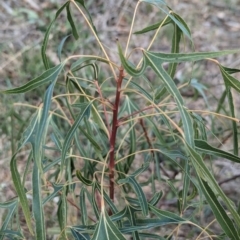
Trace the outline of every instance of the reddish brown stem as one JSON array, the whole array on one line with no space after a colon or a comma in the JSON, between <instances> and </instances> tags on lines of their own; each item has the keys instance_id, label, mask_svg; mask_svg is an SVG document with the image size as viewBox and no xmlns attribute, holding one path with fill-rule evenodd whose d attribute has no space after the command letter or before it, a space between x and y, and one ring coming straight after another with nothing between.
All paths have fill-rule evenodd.
<instances>
[{"instance_id":1,"label":"reddish brown stem","mask_svg":"<svg viewBox=\"0 0 240 240\"><path fill-rule=\"evenodd\" d=\"M117 81L115 102L114 105L113 112L112 129L110 137L110 144L109 163L109 175L110 187L109 192L110 198L113 202L114 200L114 177L115 157L115 147L116 137L118 125L118 112L120 101L121 89L122 81L124 77L124 69L121 67L119 71L119 75Z\"/></svg>"},{"instance_id":2,"label":"reddish brown stem","mask_svg":"<svg viewBox=\"0 0 240 240\"><path fill-rule=\"evenodd\" d=\"M108 130L109 134L110 132L110 127L108 119L108 114L107 113L105 104L103 104L104 114ZM104 99L102 93L101 88L100 88L97 80L95 80L95 84L97 88L99 94L102 100Z\"/></svg>"}]
</instances>

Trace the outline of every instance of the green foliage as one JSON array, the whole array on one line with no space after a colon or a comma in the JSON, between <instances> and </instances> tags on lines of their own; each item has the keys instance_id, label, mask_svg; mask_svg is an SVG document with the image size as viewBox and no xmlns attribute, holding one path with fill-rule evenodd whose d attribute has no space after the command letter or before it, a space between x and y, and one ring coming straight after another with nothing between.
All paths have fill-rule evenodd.
<instances>
[{"instance_id":1,"label":"green foliage","mask_svg":"<svg viewBox=\"0 0 240 240\"><path fill-rule=\"evenodd\" d=\"M0 239L24 239L24 233L17 213L21 206L28 230L34 239L45 240L53 228L59 239L126 239L130 236L134 239L171 239L178 236L179 228L191 227L194 238L199 239L203 235L209 239L239 239L240 219L237 203L231 200L220 187L207 160L207 156L217 157L239 164L238 150L239 146L238 139L239 132L232 93L232 88L240 93L240 82L231 75L240 70L224 67L214 58L239 52L235 50L215 52L198 52L180 53L181 47L184 37L188 38L192 47L191 32L186 22L163 1L139 1L136 8L141 4L152 4L167 16L162 20L134 33L147 35L149 31L158 31L165 27L173 26L172 40L169 45L171 52L165 53L148 50L156 39L157 33L149 43L149 48L139 48L133 50L142 52L142 58L136 67L130 59L134 52L127 56L132 30L130 30L125 53L121 48L126 43L120 40L116 43L119 59L111 59L99 37L92 18L83 1L75 0L67 2L59 8L54 18L46 31L42 47L42 59L46 70L38 77L19 87L2 91L5 94L19 94L46 86L43 103L38 106L36 112L29 121L10 163L12 178L17 195L16 199L4 203L0 203L0 207L8 210L0 230ZM225 87L225 91L220 101L222 105L227 96L230 111L228 116L218 114L219 117L226 118L232 123L233 139L233 153L213 147L212 138L201 116L201 111L189 110L179 86L174 80L179 63L201 61L211 61L219 67ZM92 55L71 55L63 60L62 51L69 35L63 38L58 48L59 65L50 67L46 49L53 24L58 21L61 12L65 11L75 40L79 39L80 33L73 13L73 9L84 17L104 56L93 51ZM201 214L204 208L210 208L218 225L223 230L219 233L214 231L211 226L201 222ZM18 153L25 147L30 148L28 162L23 175L18 170ZM177 208L161 208L162 198L176 199ZM65 94L57 94L53 91L59 87L58 80L64 71ZM58 208L55 216L46 214L46 208L53 205ZM196 82L191 85L204 96L204 86ZM47 225L49 218L59 219L52 228ZM158 188L167 184L170 188L166 194ZM26 177L31 179L31 187L26 186ZM165 233L163 230L166 225L172 230ZM110 83L112 77L116 82ZM222 107L218 106L216 114ZM31 201L27 198L31 194ZM181 178L176 178L177 173Z\"/></svg>"}]
</instances>

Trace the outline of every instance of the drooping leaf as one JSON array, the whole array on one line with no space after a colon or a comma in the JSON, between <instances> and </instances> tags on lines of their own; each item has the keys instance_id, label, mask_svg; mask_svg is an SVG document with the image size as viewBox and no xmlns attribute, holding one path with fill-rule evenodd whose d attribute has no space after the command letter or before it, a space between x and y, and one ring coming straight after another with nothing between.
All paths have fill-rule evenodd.
<instances>
[{"instance_id":1,"label":"drooping leaf","mask_svg":"<svg viewBox=\"0 0 240 240\"><path fill-rule=\"evenodd\" d=\"M20 87L15 88L7 90L4 90L3 93L8 94L15 94L24 93L30 91L39 87L45 84L48 84L54 82L57 78L61 71L64 65L63 63L60 64L52 68L47 70L42 74L38 77L32 80Z\"/></svg>"},{"instance_id":2,"label":"drooping leaf","mask_svg":"<svg viewBox=\"0 0 240 240\"><path fill-rule=\"evenodd\" d=\"M220 188L213 175L209 170L205 163L203 161L202 157L191 147L187 144L184 146L186 146L188 153L194 168L200 178L206 182L208 182L208 184L213 191L221 197L224 202L226 207L227 207L231 214L234 220L237 225L240 225L240 217L237 212L232 203L225 194L221 188Z\"/></svg>"},{"instance_id":3,"label":"drooping leaf","mask_svg":"<svg viewBox=\"0 0 240 240\"><path fill-rule=\"evenodd\" d=\"M195 142L196 149L207 154L220 157L238 163L240 163L240 158L237 156L228 152L222 150L217 148L213 147L205 141L197 139Z\"/></svg>"},{"instance_id":4,"label":"drooping leaf","mask_svg":"<svg viewBox=\"0 0 240 240\"><path fill-rule=\"evenodd\" d=\"M77 40L79 37L75 24L73 20L70 8L70 4L69 3L66 7L67 14L67 18L71 26L74 38Z\"/></svg>"},{"instance_id":5,"label":"drooping leaf","mask_svg":"<svg viewBox=\"0 0 240 240\"><path fill-rule=\"evenodd\" d=\"M182 33L181 29L176 25L178 24L173 24L173 33L172 42L171 53L179 53L180 46L180 42L182 34ZM176 71L177 67L177 63L170 63L168 69L168 73L172 79L173 78L174 78Z\"/></svg>"},{"instance_id":6,"label":"drooping leaf","mask_svg":"<svg viewBox=\"0 0 240 240\"><path fill-rule=\"evenodd\" d=\"M90 180L84 177L79 170L77 170L76 175L80 181L84 183L85 185L90 186L93 184L93 181Z\"/></svg>"},{"instance_id":7,"label":"drooping leaf","mask_svg":"<svg viewBox=\"0 0 240 240\"><path fill-rule=\"evenodd\" d=\"M61 40L61 41L57 49L57 55L60 62L61 62L61 57L62 51L64 44L69 37L70 36L72 35L70 34L66 36Z\"/></svg>"},{"instance_id":8,"label":"drooping leaf","mask_svg":"<svg viewBox=\"0 0 240 240\"><path fill-rule=\"evenodd\" d=\"M71 69L72 72L74 72L82 68L83 67L82 64L84 63L88 64L89 60L90 62L91 60L97 62L95 61L105 62L103 63L108 63L107 59L102 58L97 56L94 56L90 57L82 57L80 58L72 64L70 69ZM85 64L84 66L86 66Z\"/></svg>"},{"instance_id":9,"label":"drooping leaf","mask_svg":"<svg viewBox=\"0 0 240 240\"><path fill-rule=\"evenodd\" d=\"M74 0L77 2L83 7L87 14L91 25L92 26L94 31L95 31L96 34L98 34L95 26L92 19L91 15L85 5L84 0Z\"/></svg>"},{"instance_id":10,"label":"drooping leaf","mask_svg":"<svg viewBox=\"0 0 240 240\"><path fill-rule=\"evenodd\" d=\"M102 239L107 240L125 240L124 236L122 234L109 217L106 213L102 212L100 216L99 221L97 225L93 235L92 240L98 240Z\"/></svg>"},{"instance_id":11,"label":"drooping leaf","mask_svg":"<svg viewBox=\"0 0 240 240\"><path fill-rule=\"evenodd\" d=\"M168 7L164 1L145 0L142 1L150 3L156 6L164 12L178 27L192 42L191 33L187 25L183 19L172 11L171 8ZM160 5L162 4L169 9L167 10Z\"/></svg>"},{"instance_id":12,"label":"drooping leaf","mask_svg":"<svg viewBox=\"0 0 240 240\"><path fill-rule=\"evenodd\" d=\"M30 210L28 205L28 201L26 195L24 187L21 183L21 178L17 168L16 159L16 154L14 154L11 160L10 164L10 168L12 176L13 183L20 201L20 203L22 207L23 212L26 222L28 228L31 234L34 235L31 220L31 215Z\"/></svg>"},{"instance_id":13,"label":"drooping leaf","mask_svg":"<svg viewBox=\"0 0 240 240\"><path fill-rule=\"evenodd\" d=\"M168 211L161 210L149 204L149 207L152 213L153 213L158 217L163 220L163 223L166 224L174 224L172 223L179 224L189 222L183 218L178 216L178 215Z\"/></svg>"},{"instance_id":14,"label":"drooping leaf","mask_svg":"<svg viewBox=\"0 0 240 240\"><path fill-rule=\"evenodd\" d=\"M199 179L199 182L202 190L216 218L218 222L224 231L230 239L238 240L239 238L239 236L234 225L232 221L227 214L224 209L219 202L214 192L213 192L208 184L208 183L201 179Z\"/></svg>"},{"instance_id":15,"label":"drooping leaf","mask_svg":"<svg viewBox=\"0 0 240 240\"><path fill-rule=\"evenodd\" d=\"M125 58L123 54L122 49L119 43L118 44L118 51L120 58L122 64L127 73L131 75L132 76L137 77L142 75L145 70L146 66L145 62L145 58L144 57L142 65L140 69L136 69L131 65L133 64L129 64Z\"/></svg>"},{"instance_id":16,"label":"drooping leaf","mask_svg":"<svg viewBox=\"0 0 240 240\"><path fill-rule=\"evenodd\" d=\"M41 50L42 58L44 65L46 69L49 69L49 64L46 53L47 46L49 38L50 32L51 29L56 20L65 7L69 5L69 2L66 2L66 3L62 5L62 7L58 9L54 18L50 24L45 34Z\"/></svg>"},{"instance_id":17,"label":"drooping leaf","mask_svg":"<svg viewBox=\"0 0 240 240\"><path fill-rule=\"evenodd\" d=\"M130 176L123 179L118 180L119 185L120 184L124 184L127 183L131 184L131 185L135 192L138 197L140 205L142 209L143 215L146 216L148 215L148 207L146 198L144 193L141 187L134 177L132 176Z\"/></svg>"},{"instance_id":18,"label":"drooping leaf","mask_svg":"<svg viewBox=\"0 0 240 240\"><path fill-rule=\"evenodd\" d=\"M169 75L164 69L161 64L163 63L161 59L159 63L159 60L155 55L148 52L144 52L144 56L146 57L146 64L148 64L154 71L164 82L166 88L169 92L174 98L175 99L179 109L181 116L184 128L184 136L187 142L192 146L194 146L193 137L193 128L191 118L189 114L184 106L183 99L173 80ZM176 55L174 54L169 54L172 55Z\"/></svg>"},{"instance_id":19,"label":"drooping leaf","mask_svg":"<svg viewBox=\"0 0 240 240\"><path fill-rule=\"evenodd\" d=\"M152 198L149 202L149 205L150 203L153 207L154 206L159 202L163 195L163 193L161 190L160 192L156 192Z\"/></svg>"}]
</instances>

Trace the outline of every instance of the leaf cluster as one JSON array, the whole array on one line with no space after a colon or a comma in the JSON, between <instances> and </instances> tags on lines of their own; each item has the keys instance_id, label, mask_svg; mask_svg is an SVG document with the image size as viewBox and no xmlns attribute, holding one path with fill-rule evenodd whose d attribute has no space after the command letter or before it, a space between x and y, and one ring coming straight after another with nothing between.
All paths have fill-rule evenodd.
<instances>
[{"instance_id":1,"label":"leaf cluster","mask_svg":"<svg viewBox=\"0 0 240 240\"><path fill-rule=\"evenodd\" d=\"M42 47L42 59L46 70L39 76L22 86L2 91L5 94L21 94L46 85L43 101L29 121L10 163L12 178L17 195L16 199L0 204L0 207L8 210L0 230L0 239L24 239L24 234L18 219L17 209L21 206L29 232L36 239L46 240L50 230L46 225L47 217L45 207L52 204L57 198L57 209L58 229L56 233L60 239L125 239L129 236L133 239L172 239L178 235L179 229L191 226L196 238L200 239L204 236L210 239L240 239L240 223L239 206L227 196L219 185L206 159L218 157L239 164L238 123L235 112L232 90L240 92L240 82L232 75L240 70L223 66L214 58L238 52L238 50L231 50L216 52L194 52L190 29L185 21L162 0L154 1L146 0L138 1L132 21L134 25L137 9L140 4L151 4L165 15L164 19L134 33L130 30L124 53L121 41L116 44L120 64L110 59L109 55L99 37L91 16L83 0L67 1L59 8L45 35ZM211 61L219 67L225 88L221 101L228 100L229 116L208 111L209 115L218 116L229 121L232 125L233 152L224 151L214 146L201 111L189 110L179 88L185 87L177 85L174 79L179 63L194 62L202 60ZM82 15L102 51L102 55L74 55L62 60L61 53L68 36L64 37L59 45L58 52L60 63L50 68L46 51L50 33L61 12L65 11L75 39L79 38L79 32L72 13L72 8ZM140 51L142 58L136 67L131 60L131 54L127 55L132 34L146 34L155 30L155 34L147 49L139 47L133 51ZM150 50L151 44L157 40L158 32L163 28L172 25L173 30L170 54ZM30 149L27 165L22 176L18 169L18 153L28 145ZM208 224L202 223L199 217L205 207L210 208L214 216L214 221ZM54 95L54 89L58 87L59 76L64 74L65 94ZM161 208L161 205L169 197L176 200L177 207L173 210ZM190 53L179 52L185 36L193 47ZM214 232L211 226L215 221L220 225L221 232ZM32 182L32 187L26 190L26 180L29 176ZM108 76L101 75L102 69L107 69ZM168 194L162 191L163 185L168 187ZM91 77L87 78L82 75L87 71ZM172 230L167 232L163 230L166 225ZM31 207L27 196L31 194ZM150 76L154 76L154 81L150 81Z\"/></svg>"}]
</instances>

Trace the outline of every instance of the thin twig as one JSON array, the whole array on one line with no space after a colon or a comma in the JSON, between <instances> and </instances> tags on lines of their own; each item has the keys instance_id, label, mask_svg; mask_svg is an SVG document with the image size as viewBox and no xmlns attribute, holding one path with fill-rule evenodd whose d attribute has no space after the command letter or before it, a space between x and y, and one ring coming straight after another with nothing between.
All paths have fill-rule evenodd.
<instances>
[{"instance_id":1,"label":"thin twig","mask_svg":"<svg viewBox=\"0 0 240 240\"><path fill-rule=\"evenodd\" d=\"M240 177L240 174L239 174L237 175L236 175L230 178L223 180L218 183L218 185L222 185L223 184L234 180Z\"/></svg>"}]
</instances>

